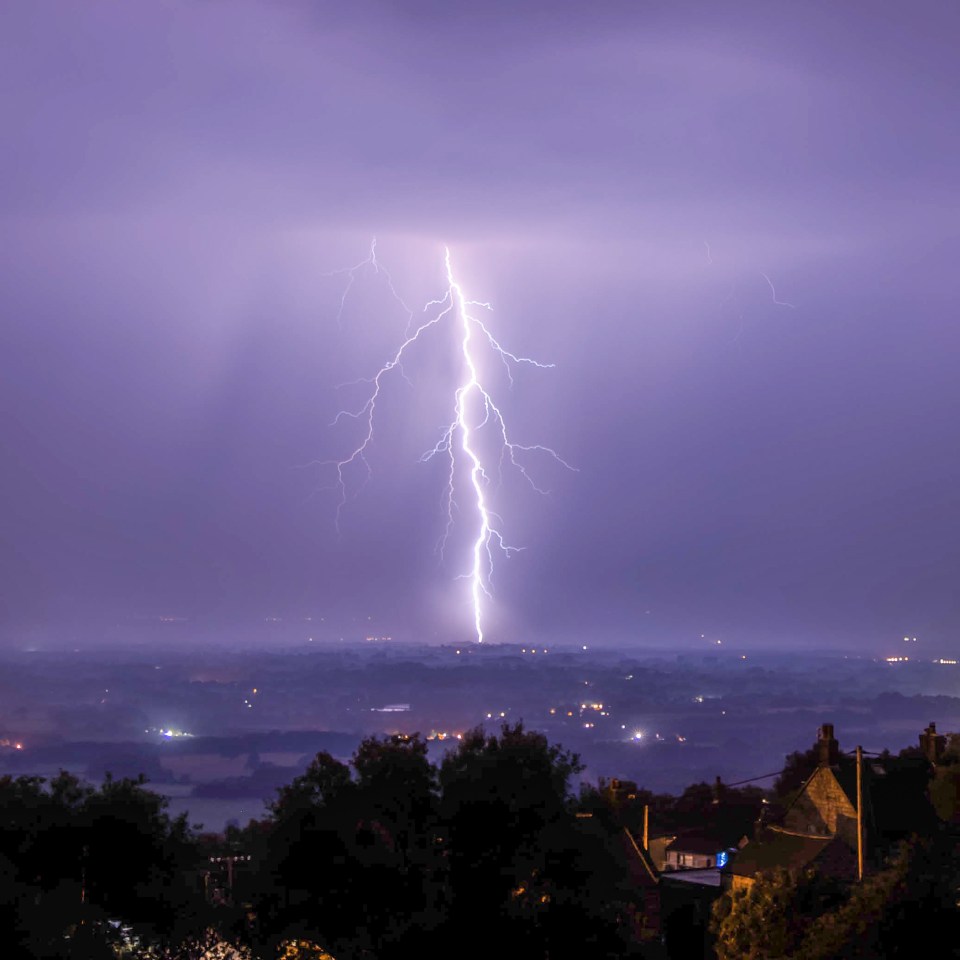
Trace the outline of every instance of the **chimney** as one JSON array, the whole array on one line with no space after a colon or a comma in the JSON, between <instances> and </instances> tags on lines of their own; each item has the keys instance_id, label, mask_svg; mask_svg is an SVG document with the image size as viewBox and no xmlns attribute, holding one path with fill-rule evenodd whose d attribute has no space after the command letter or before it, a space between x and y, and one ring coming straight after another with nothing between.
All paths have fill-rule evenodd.
<instances>
[{"instance_id":1,"label":"chimney","mask_svg":"<svg viewBox=\"0 0 960 960\"><path fill-rule=\"evenodd\" d=\"M720 803L724 796L725 790L721 777L716 775L713 791L713 804L717 804Z\"/></svg>"},{"instance_id":2,"label":"chimney","mask_svg":"<svg viewBox=\"0 0 960 960\"><path fill-rule=\"evenodd\" d=\"M839 745L834 736L834 729L833 724L825 723L818 729L818 761L820 766L833 766L839 762Z\"/></svg>"},{"instance_id":3,"label":"chimney","mask_svg":"<svg viewBox=\"0 0 960 960\"><path fill-rule=\"evenodd\" d=\"M944 751L946 743L946 736L937 734L935 723L931 722L925 730L920 734L919 741L920 748L923 755L929 762L934 764L938 763Z\"/></svg>"}]
</instances>

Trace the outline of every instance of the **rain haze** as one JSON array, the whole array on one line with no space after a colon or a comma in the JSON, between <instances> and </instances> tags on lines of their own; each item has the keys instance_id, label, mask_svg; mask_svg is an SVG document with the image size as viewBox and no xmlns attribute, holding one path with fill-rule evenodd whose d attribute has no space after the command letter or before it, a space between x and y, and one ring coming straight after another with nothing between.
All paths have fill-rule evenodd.
<instances>
[{"instance_id":1,"label":"rain haze","mask_svg":"<svg viewBox=\"0 0 960 960\"><path fill-rule=\"evenodd\" d=\"M465 486L441 557L448 461L421 456L440 441L465 370L457 329L438 327L385 379L367 464L348 468L342 510L335 466L362 440L363 423L336 413L363 408L369 379L394 353L428 301L445 295L444 248L457 280L505 349L548 366L506 364L486 354L484 374L518 445L551 447L573 470L538 449L517 454L543 495L507 464L488 486L508 542L524 549L497 560L483 619L490 641L586 637L629 646L701 644L714 638L782 651L829 643L858 648L909 633L949 645L960 627L960 447L957 443L958 149L960 7L947 3L600 3L48 2L7 2L0 13L4 149L0 162L0 407L1 411L0 644L50 641L163 617L183 618L214 638L224 625L284 618L359 638L365 631L430 642L467 642L474 636L467 573L476 521Z\"/></svg>"}]
</instances>

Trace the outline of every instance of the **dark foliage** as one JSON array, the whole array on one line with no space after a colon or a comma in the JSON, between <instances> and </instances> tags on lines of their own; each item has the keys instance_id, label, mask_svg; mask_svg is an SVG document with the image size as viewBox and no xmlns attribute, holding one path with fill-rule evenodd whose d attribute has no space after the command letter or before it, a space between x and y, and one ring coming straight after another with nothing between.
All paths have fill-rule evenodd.
<instances>
[{"instance_id":1,"label":"dark foliage","mask_svg":"<svg viewBox=\"0 0 960 960\"><path fill-rule=\"evenodd\" d=\"M184 818L171 819L163 810L167 801L145 789L143 778L115 780L109 776L97 790L64 771L48 782L39 777L0 778L0 917L1 956L8 957L95 957L112 955L110 944L117 941L121 924L143 944L169 945L176 942L205 920L206 908L195 867L195 850Z\"/></svg>"},{"instance_id":2,"label":"dark foliage","mask_svg":"<svg viewBox=\"0 0 960 960\"><path fill-rule=\"evenodd\" d=\"M258 839L264 862L250 896L257 923L251 938L258 951L270 955L281 942L296 937L321 945L339 959L462 955L468 935L470 955L509 949L526 957L562 958L587 948L594 956L623 955L627 895L621 884L626 873L610 834L601 824L578 820L566 785L581 768L577 758L518 725L504 726L498 736L471 730L438 769L428 762L425 742L418 735L367 739L358 748L349 767L321 753L306 772L280 791L266 833Z\"/></svg>"}]
</instances>

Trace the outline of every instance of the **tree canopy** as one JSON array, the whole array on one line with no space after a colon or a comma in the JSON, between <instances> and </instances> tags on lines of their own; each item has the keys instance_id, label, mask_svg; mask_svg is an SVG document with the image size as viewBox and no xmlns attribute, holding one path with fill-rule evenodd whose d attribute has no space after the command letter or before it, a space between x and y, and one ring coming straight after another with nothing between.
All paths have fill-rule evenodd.
<instances>
[{"instance_id":1,"label":"tree canopy","mask_svg":"<svg viewBox=\"0 0 960 960\"><path fill-rule=\"evenodd\" d=\"M957 873L952 840L945 836L922 839L915 837L901 845L883 868L866 877L862 883L843 885L810 869L795 875L781 869L757 879L749 888L729 892L714 904L713 925L718 960L833 960L839 956L853 960L884 960L916 956L918 943L956 943L960 913L956 907Z\"/></svg>"},{"instance_id":2,"label":"tree canopy","mask_svg":"<svg viewBox=\"0 0 960 960\"><path fill-rule=\"evenodd\" d=\"M264 832L250 841L259 846L264 863L249 894L257 925L250 939L268 954L284 942L319 943L336 958L445 956L471 949L501 950L506 942L530 957L570 955L573 943L594 948L597 957L619 952L623 946L626 872L607 830L577 818L569 781L583 769L577 757L518 724L504 725L496 735L472 729L436 767L429 761L426 742L417 734L364 739L348 764L319 753L305 773L279 792Z\"/></svg>"},{"instance_id":3,"label":"tree canopy","mask_svg":"<svg viewBox=\"0 0 960 960\"><path fill-rule=\"evenodd\" d=\"M143 777L116 779L109 776L96 788L63 771L48 781L38 777L0 777L0 914L7 920L0 927L4 957L113 956L112 945L117 942L122 928L140 944L168 945L177 942L201 922L206 908L195 870L195 853L185 817L171 819L165 811L166 800L146 789Z\"/></svg>"}]
</instances>

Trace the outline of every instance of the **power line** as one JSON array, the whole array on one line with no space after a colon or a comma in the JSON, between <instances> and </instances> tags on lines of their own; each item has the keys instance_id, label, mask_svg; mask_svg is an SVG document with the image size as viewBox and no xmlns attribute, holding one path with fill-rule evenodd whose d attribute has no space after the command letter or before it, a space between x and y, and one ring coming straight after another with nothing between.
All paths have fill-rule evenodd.
<instances>
[{"instance_id":1,"label":"power line","mask_svg":"<svg viewBox=\"0 0 960 960\"><path fill-rule=\"evenodd\" d=\"M783 771L781 770L775 772L757 776L732 783L721 783L725 787L734 787L755 782L758 781L781 776Z\"/></svg>"},{"instance_id":2,"label":"power line","mask_svg":"<svg viewBox=\"0 0 960 960\"><path fill-rule=\"evenodd\" d=\"M726 787L735 787L775 777L780 777L784 770L782 770L730 783L722 783ZM886 752L878 751L869 751L865 749L861 751L865 755L880 757L884 756ZM842 755L851 759L855 759L856 755L855 751L839 751ZM896 758L891 755L892 760Z\"/></svg>"}]
</instances>

